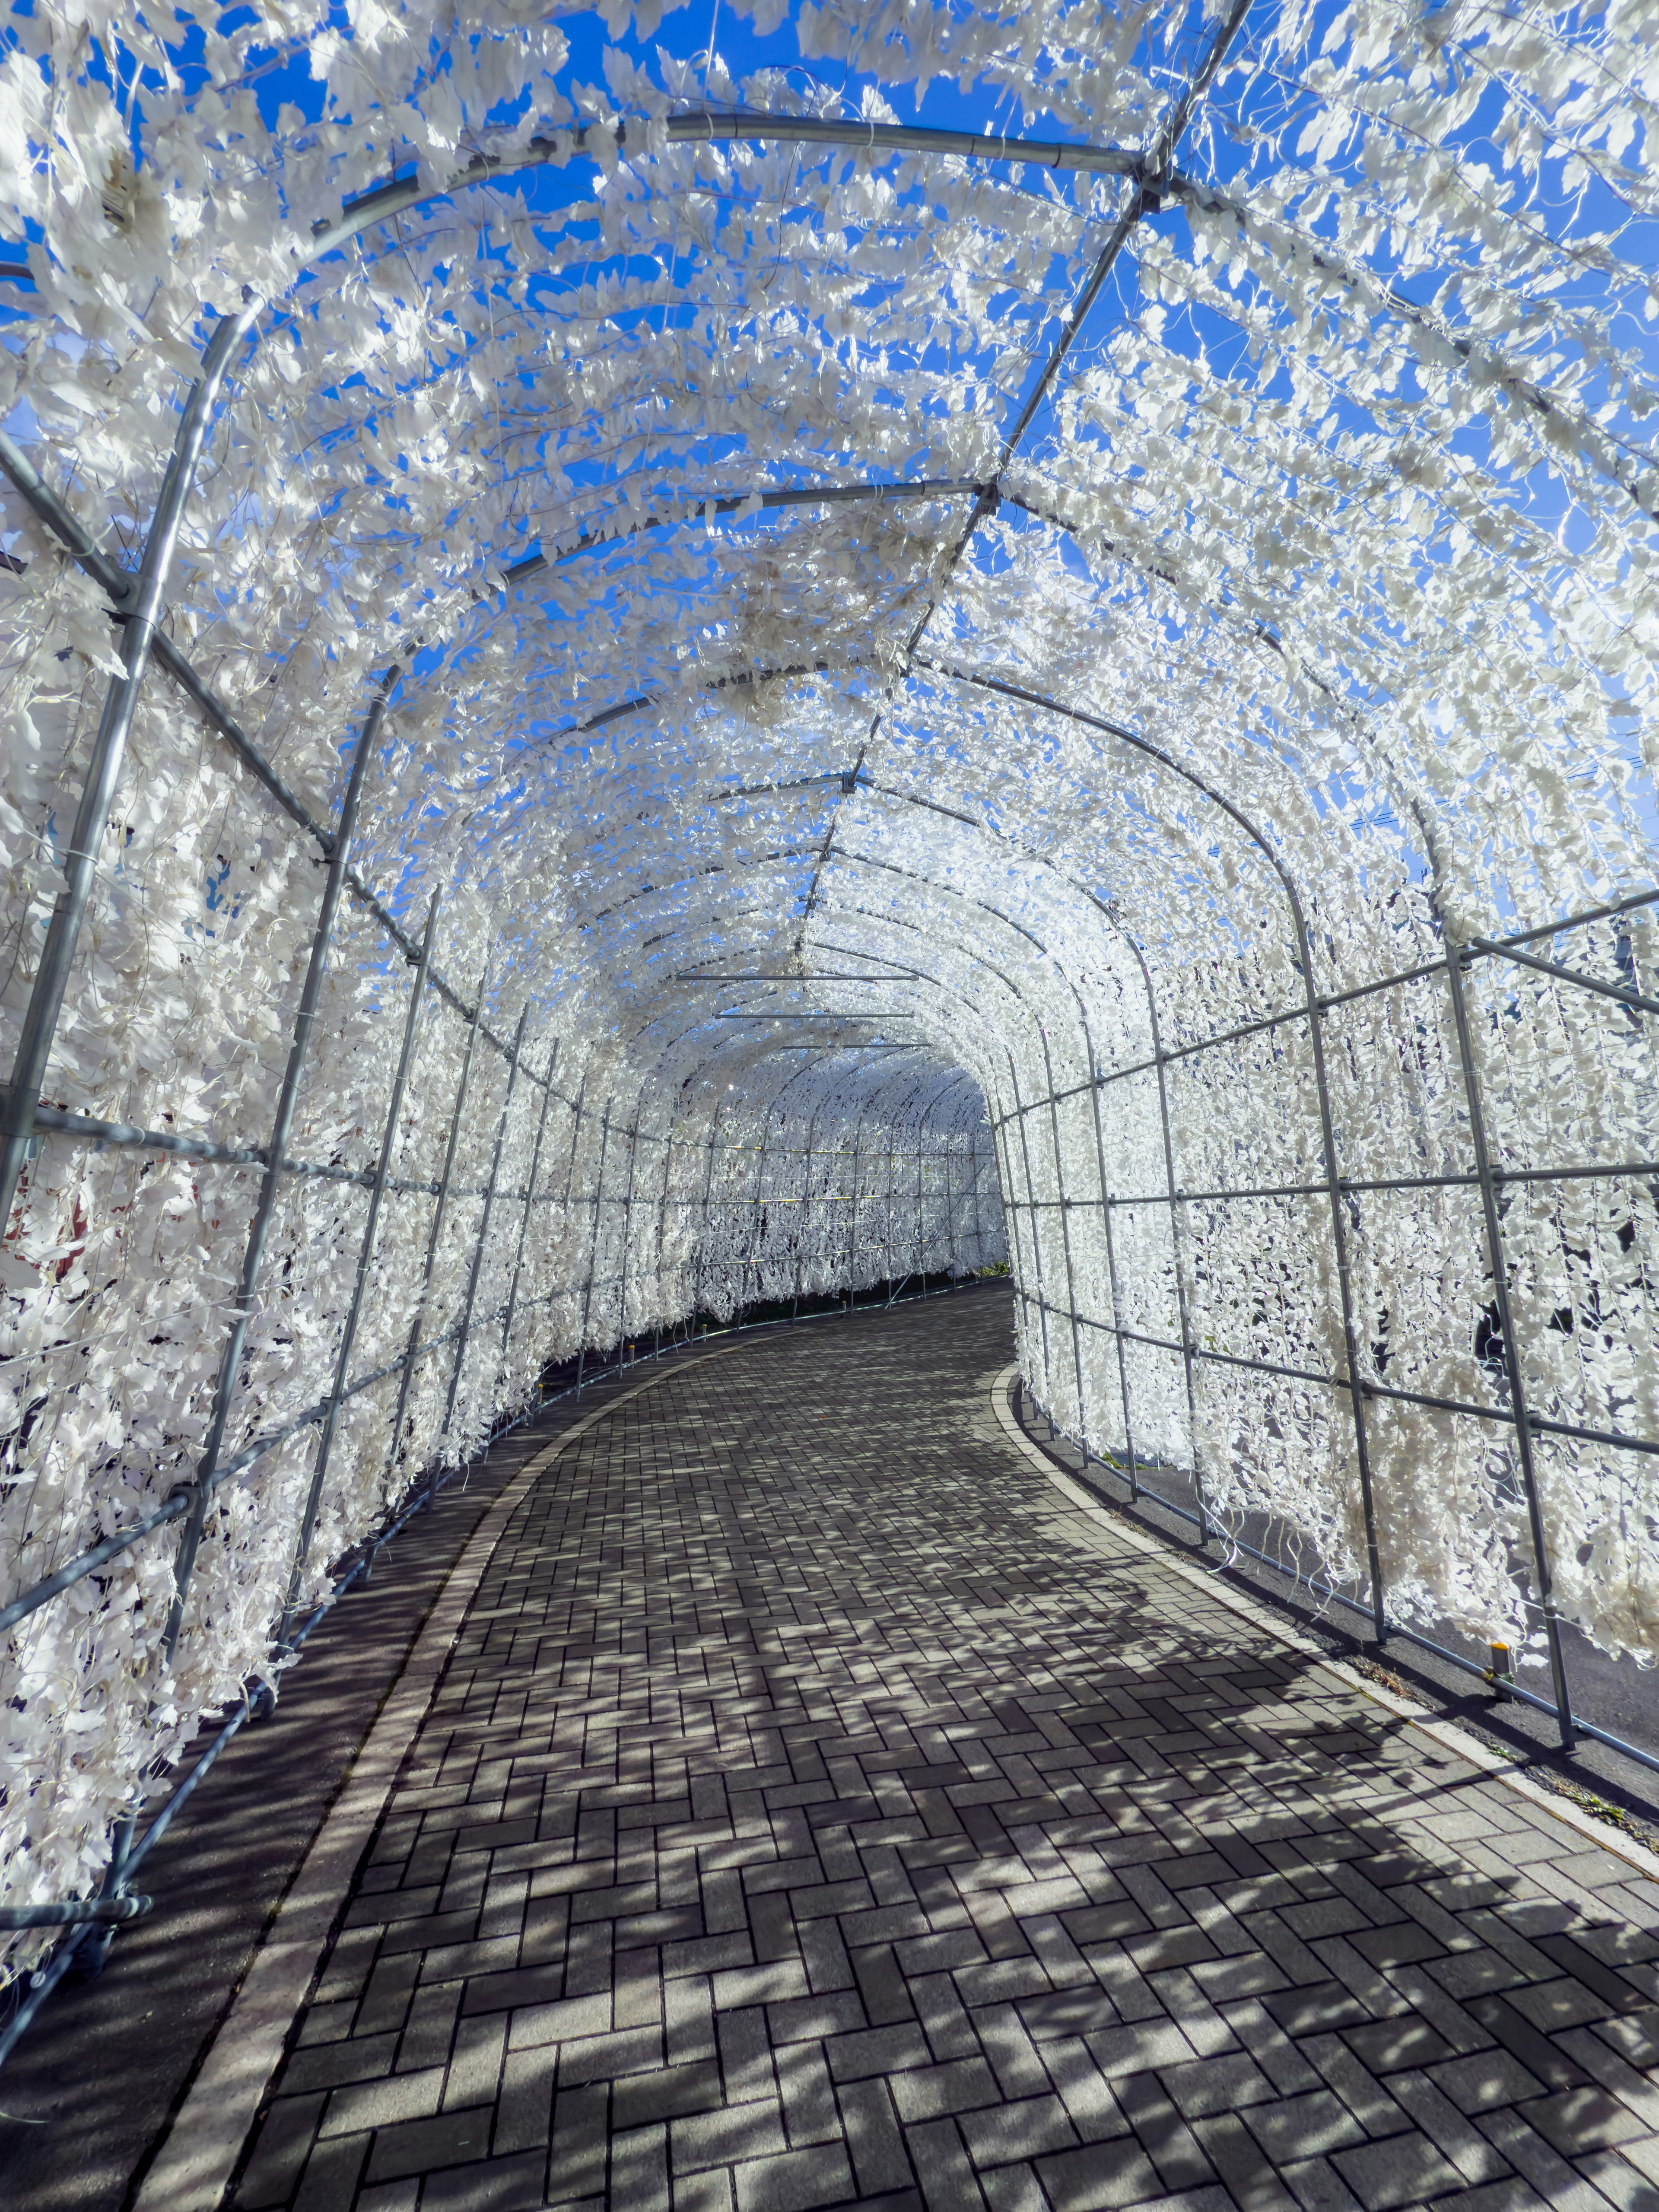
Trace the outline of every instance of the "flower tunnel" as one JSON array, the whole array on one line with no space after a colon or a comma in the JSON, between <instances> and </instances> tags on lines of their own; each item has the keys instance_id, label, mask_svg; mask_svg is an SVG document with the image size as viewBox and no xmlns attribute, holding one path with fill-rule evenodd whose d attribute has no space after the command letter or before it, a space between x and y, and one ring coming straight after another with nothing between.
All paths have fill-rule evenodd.
<instances>
[{"instance_id":1,"label":"flower tunnel","mask_svg":"<svg viewBox=\"0 0 1659 2212\"><path fill-rule=\"evenodd\" d=\"M5 64L4 770L4 1802L5 1904L27 1909L113 1891L146 1793L209 1717L276 1678L344 1558L542 1397L551 1370L750 1316L1007 1270L1028 1392L1089 1459L1184 1499L1203 1530L1265 1529L1373 1625L1510 1643L1571 1735L1563 1628L1643 1664L1659 1652L1654 1016L1656 507L1651 52L1632 9L1517 23L1477 9L1246 7L810 9L737 18L754 66L676 59L641 14L323 9L223 27L212 12L19 15Z\"/></svg>"}]
</instances>

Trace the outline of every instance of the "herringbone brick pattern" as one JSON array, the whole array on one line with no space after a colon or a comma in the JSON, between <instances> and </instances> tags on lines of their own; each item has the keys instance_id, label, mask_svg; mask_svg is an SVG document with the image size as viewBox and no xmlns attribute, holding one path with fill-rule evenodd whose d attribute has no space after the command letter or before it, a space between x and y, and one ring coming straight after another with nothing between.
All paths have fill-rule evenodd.
<instances>
[{"instance_id":1,"label":"herringbone brick pattern","mask_svg":"<svg viewBox=\"0 0 1659 2212\"><path fill-rule=\"evenodd\" d=\"M1659 2212L1659 1894L1618 1859L1324 1677L1155 1560L1079 1546L1053 1491L987 1420L984 1380L1007 1356L1006 1301L992 1292L768 1339L635 1399L574 1446L524 1503L496 1554L301 2025L234 2199L241 2211L483 2212L552 2204L658 2212L798 2212L860 2202L902 2212L1076 2212L1152 2203L1202 2212L1376 2212L1407 2205Z\"/></svg>"}]
</instances>

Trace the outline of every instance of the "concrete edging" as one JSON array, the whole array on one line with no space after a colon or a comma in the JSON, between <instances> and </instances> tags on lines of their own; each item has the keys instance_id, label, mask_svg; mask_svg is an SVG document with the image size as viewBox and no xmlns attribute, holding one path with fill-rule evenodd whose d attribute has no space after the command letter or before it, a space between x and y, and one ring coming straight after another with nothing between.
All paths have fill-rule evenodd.
<instances>
[{"instance_id":1,"label":"concrete edging","mask_svg":"<svg viewBox=\"0 0 1659 2212\"><path fill-rule=\"evenodd\" d=\"M469 1607L514 1512L536 1482L572 1443L629 1401L690 1369L750 1347L733 1344L660 1370L574 1423L528 1461L492 1503L452 1566L207 2050L133 2201L132 2212L216 2212L325 1949L364 1851L380 1820L407 1750L427 1716Z\"/></svg>"},{"instance_id":2,"label":"concrete edging","mask_svg":"<svg viewBox=\"0 0 1659 2212\"><path fill-rule=\"evenodd\" d=\"M1083 1488L1024 1433L1012 1411L1011 1391L1021 1371L1013 1362L995 1375L989 1388L993 1413L1006 1437L1084 1516L1109 1532L1115 1542L1159 1560L1165 1569L1204 1590L1214 1601L1312 1661L1318 1670L1346 1690L1357 1692L1525 1800L1531 1808L1546 1811L1589 1843L1626 1863L1645 1878L1659 1883L1659 1855L1513 1770L1509 1762L1457 1725L1387 1688L1330 1654L1265 1606L1224 1579L1218 1570L1198 1567Z\"/></svg>"}]
</instances>

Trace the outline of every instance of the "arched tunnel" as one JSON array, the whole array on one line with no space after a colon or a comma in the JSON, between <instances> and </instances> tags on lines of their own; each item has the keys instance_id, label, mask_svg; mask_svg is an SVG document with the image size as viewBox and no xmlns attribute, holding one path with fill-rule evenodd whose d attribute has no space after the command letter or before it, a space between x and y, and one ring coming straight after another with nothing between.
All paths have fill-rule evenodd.
<instances>
[{"instance_id":1,"label":"arched tunnel","mask_svg":"<svg viewBox=\"0 0 1659 2212\"><path fill-rule=\"evenodd\" d=\"M1655 1291L1656 530L1652 27L1636 5L1526 16L1469 6L716 7L709 26L629 6L83 10L31 0L0 56L0 854L7 934L0 986L0 2201L30 2212L455 2212L472 2208L1267 2212L1659 2205L1659 1341Z\"/></svg>"}]
</instances>

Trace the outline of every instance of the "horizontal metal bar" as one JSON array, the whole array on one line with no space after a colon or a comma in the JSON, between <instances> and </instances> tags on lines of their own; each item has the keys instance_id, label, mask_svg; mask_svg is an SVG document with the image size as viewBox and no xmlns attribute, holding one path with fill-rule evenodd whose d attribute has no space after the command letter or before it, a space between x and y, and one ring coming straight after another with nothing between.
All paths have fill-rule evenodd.
<instances>
[{"instance_id":1,"label":"horizontal metal bar","mask_svg":"<svg viewBox=\"0 0 1659 2212\"><path fill-rule=\"evenodd\" d=\"M76 1115L42 1104L37 1109L37 1127L45 1133L80 1138L94 1144L161 1152L215 1164L264 1166L267 1157L264 1147L232 1147L202 1139ZM371 1186L374 1171L288 1159L283 1164L284 1173ZM726 1144L715 1149L725 1155L750 1154L763 1148L781 1158L836 1156L836 1147L826 1144L808 1155L803 1148ZM664 1142L701 1152L708 1148L696 1139L643 1130L617 1131L641 1142ZM435 1195L440 1186L434 1182L391 1177L385 1187L392 1193ZM504 1201L532 1204L564 1203L562 1192L528 1194L521 1190L497 1193ZM907 1163L970 1159L971 1152L920 1155L899 1152L890 1156ZM453 1200L482 1199L481 1188L451 1191ZM594 1109L584 1109L583 1118L596 1119ZM672 1203L691 1206L696 1202L687 1198ZM890 1157L866 1150L866 1158ZM570 1203L592 1203L591 1198Z\"/></svg>"},{"instance_id":2,"label":"horizontal metal bar","mask_svg":"<svg viewBox=\"0 0 1659 2212\"><path fill-rule=\"evenodd\" d=\"M908 980L891 974L866 975L850 973L821 973L794 975L766 972L738 973L705 975L692 973L677 974L667 979L674 983L717 986L722 989L739 984L785 982L800 984L866 982L885 984Z\"/></svg>"},{"instance_id":3,"label":"horizontal metal bar","mask_svg":"<svg viewBox=\"0 0 1659 2212\"><path fill-rule=\"evenodd\" d=\"M726 1020L744 1022L753 1024L786 1021L817 1021L845 1026L849 1024L866 1024L872 1022L915 1020L920 1018L911 1012L882 1010L863 1013L831 1010L770 1012L766 1011L723 1011L707 1013L698 1018L703 1020Z\"/></svg>"},{"instance_id":4,"label":"horizontal metal bar","mask_svg":"<svg viewBox=\"0 0 1659 2212\"><path fill-rule=\"evenodd\" d=\"M167 1152L209 1163L264 1167L269 1155L264 1147L236 1147L67 1112L42 1103L35 1107L35 1127L49 1133L75 1137L100 1145ZM373 1184L373 1171L284 1158L282 1172L300 1176L365 1185ZM433 1186L409 1185L408 1188L429 1188Z\"/></svg>"},{"instance_id":5,"label":"horizontal metal bar","mask_svg":"<svg viewBox=\"0 0 1659 2212\"><path fill-rule=\"evenodd\" d=\"M1587 909L1542 926L1491 941L1505 951L1605 920L1614 918L1659 902L1659 887L1632 895L1622 900Z\"/></svg>"},{"instance_id":6,"label":"horizontal metal bar","mask_svg":"<svg viewBox=\"0 0 1659 2212\"><path fill-rule=\"evenodd\" d=\"M21 1595L0 1610L0 1635L4 1633L40 1606L102 1566L158 1528L182 1516L190 1504L187 1493L177 1492L153 1514L104 1540Z\"/></svg>"},{"instance_id":7,"label":"horizontal metal bar","mask_svg":"<svg viewBox=\"0 0 1659 2212\"><path fill-rule=\"evenodd\" d=\"M1469 939L1469 950L1513 962L1551 977L1611 999L1634 1011L1659 1013L1659 1000L1633 989L1613 986L1594 977L1543 959L1512 946L1481 939Z\"/></svg>"},{"instance_id":8,"label":"horizontal metal bar","mask_svg":"<svg viewBox=\"0 0 1659 2212\"><path fill-rule=\"evenodd\" d=\"M1593 1179L1651 1178L1659 1176L1659 1161L1632 1161L1555 1169L1492 1170L1493 1183L1534 1184ZM1113 1206L1167 1206L1177 1203L1327 1195L1328 1186L1322 1183L1189 1192L1155 1193L1141 1196L1109 1197L1107 1203ZM1478 1176L1470 1171L1432 1176L1382 1178L1338 1178L1340 1190L1357 1194L1470 1187L1478 1184ZM1015 1200L1025 1211L1038 1203L1049 1211L1058 1204L1087 1207L1099 1200Z\"/></svg>"},{"instance_id":9,"label":"horizontal metal bar","mask_svg":"<svg viewBox=\"0 0 1659 2212\"><path fill-rule=\"evenodd\" d=\"M124 1894L0 1908L0 1931L12 1932L40 1927L88 1923L107 1924L128 1922L143 1916L152 1909L153 1899L144 1895Z\"/></svg>"},{"instance_id":10,"label":"horizontal metal bar","mask_svg":"<svg viewBox=\"0 0 1659 2212\"><path fill-rule=\"evenodd\" d=\"M1138 177L1146 173L1144 157L1131 149L978 134L914 126L803 116L778 116L737 109L669 117L665 128L670 144L738 142L841 144L854 152L885 153L917 152L951 155L974 161L1008 161L1085 173Z\"/></svg>"},{"instance_id":11,"label":"horizontal metal bar","mask_svg":"<svg viewBox=\"0 0 1659 2212\"><path fill-rule=\"evenodd\" d=\"M1515 1414L1509 1409L1399 1389L1362 1377L1358 1387L1364 1395L1416 1405L1515 1427ZM1529 1410L1527 1423L1530 1431L1649 1455L1659 1455L1659 1441L1559 1421ZM1193 1358L1301 1380L1345 1392L1352 1388L1347 1377L1294 1369L1257 1358L1226 1354L1194 1344L1190 1349ZM1080 1312L1074 1316L1079 1325L1186 1356L1179 1342L1147 1336ZM1073 1317L1069 1311L1022 1289L1018 1293L1024 1302L1068 1322Z\"/></svg>"},{"instance_id":12,"label":"horizontal metal bar","mask_svg":"<svg viewBox=\"0 0 1659 2212\"><path fill-rule=\"evenodd\" d=\"M154 1513L106 1538L0 1608L0 1635L70 1587L94 1573L156 1529L181 1516L189 1509L190 1491L179 1489ZM262 1435L215 1471L213 1490L307 1427L321 1421L326 1411L326 1401L315 1404L279 1429ZM408 1356L406 1351L386 1366L353 1381L342 1395L349 1399L400 1370ZM459 1332L458 1326L423 1343L414 1354L417 1360L453 1339ZM500 1319L504 1305L486 1319Z\"/></svg>"}]
</instances>

